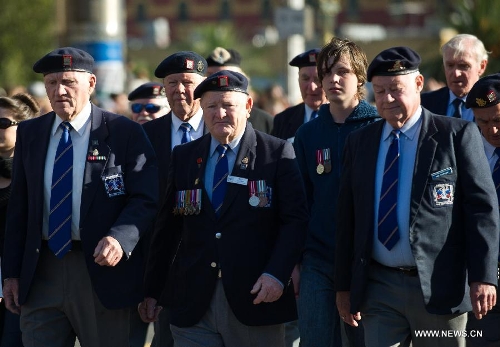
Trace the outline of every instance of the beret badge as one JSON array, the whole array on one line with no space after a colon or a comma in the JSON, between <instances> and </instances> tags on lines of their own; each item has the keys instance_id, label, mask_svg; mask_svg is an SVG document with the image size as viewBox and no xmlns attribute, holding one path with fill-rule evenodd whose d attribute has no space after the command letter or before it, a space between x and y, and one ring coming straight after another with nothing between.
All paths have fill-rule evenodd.
<instances>
[{"instance_id":1,"label":"beret badge","mask_svg":"<svg viewBox=\"0 0 500 347\"><path fill-rule=\"evenodd\" d=\"M185 68L189 70L193 70L194 68L194 61L190 59L186 59L185 62Z\"/></svg>"},{"instance_id":2,"label":"beret badge","mask_svg":"<svg viewBox=\"0 0 500 347\"><path fill-rule=\"evenodd\" d=\"M229 85L228 76L218 76L218 86L221 87L227 87Z\"/></svg>"},{"instance_id":3,"label":"beret badge","mask_svg":"<svg viewBox=\"0 0 500 347\"><path fill-rule=\"evenodd\" d=\"M316 53L310 53L309 56L309 62L311 63L315 63L316 61Z\"/></svg>"},{"instance_id":4,"label":"beret badge","mask_svg":"<svg viewBox=\"0 0 500 347\"><path fill-rule=\"evenodd\" d=\"M197 70L198 72L202 72L204 69L204 63L200 60L199 62L198 60L197 66Z\"/></svg>"},{"instance_id":5,"label":"beret badge","mask_svg":"<svg viewBox=\"0 0 500 347\"><path fill-rule=\"evenodd\" d=\"M399 60L396 60L392 68L388 69L389 72L392 72L404 70L407 69L401 64L403 63Z\"/></svg>"},{"instance_id":6,"label":"beret badge","mask_svg":"<svg viewBox=\"0 0 500 347\"><path fill-rule=\"evenodd\" d=\"M63 55L63 68L71 68L72 64L72 56L70 55Z\"/></svg>"},{"instance_id":7,"label":"beret badge","mask_svg":"<svg viewBox=\"0 0 500 347\"><path fill-rule=\"evenodd\" d=\"M486 101L480 98L476 98L476 102L479 107L482 107L486 105L487 103Z\"/></svg>"},{"instance_id":8,"label":"beret badge","mask_svg":"<svg viewBox=\"0 0 500 347\"><path fill-rule=\"evenodd\" d=\"M490 90L487 95L487 97L490 103L496 100L496 95L494 91L492 90Z\"/></svg>"}]
</instances>

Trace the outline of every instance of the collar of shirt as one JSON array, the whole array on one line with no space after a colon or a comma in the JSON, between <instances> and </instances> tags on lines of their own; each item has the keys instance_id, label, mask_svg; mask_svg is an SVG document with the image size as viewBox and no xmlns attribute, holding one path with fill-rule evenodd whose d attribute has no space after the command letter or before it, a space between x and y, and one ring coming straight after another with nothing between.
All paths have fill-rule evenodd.
<instances>
[{"instance_id":1,"label":"collar of shirt","mask_svg":"<svg viewBox=\"0 0 500 347\"><path fill-rule=\"evenodd\" d=\"M461 106L465 105L465 101L466 97L462 98L458 98L450 89L449 92L449 102L448 107L452 106L453 108L453 103L455 99L459 99L463 101L463 105Z\"/></svg>"},{"instance_id":2,"label":"collar of shirt","mask_svg":"<svg viewBox=\"0 0 500 347\"><path fill-rule=\"evenodd\" d=\"M400 130L400 133L408 138L408 139L413 140L419 127L417 124L421 119L422 113L422 108L419 106L417 110L412 117L410 117ZM388 122L385 122L382 134L382 138L384 141L390 139L391 134L394 129Z\"/></svg>"},{"instance_id":3,"label":"collar of shirt","mask_svg":"<svg viewBox=\"0 0 500 347\"><path fill-rule=\"evenodd\" d=\"M496 155L495 151L496 147L495 147L488 142L484 137L485 136L481 136L483 143L484 148L486 157L488 161L490 167L490 171L493 171L493 169L499 157Z\"/></svg>"},{"instance_id":4,"label":"collar of shirt","mask_svg":"<svg viewBox=\"0 0 500 347\"><path fill-rule=\"evenodd\" d=\"M85 126L90 118L90 116L92 109L90 101L89 100L80 113L72 120L69 122L74 130L79 133L80 136L83 136L85 130ZM51 132L52 136L54 136L58 130L60 125L63 121L61 117L57 115L53 124Z\"/></svg>"},{"instance_id":5,"label":"collar of shirt","mask_svg":"<svg viewBox=\"0 0 500 347\"><path fill-rule=\"evenodd\" d=\"M188 120L188 123L192 126L193 130L193 131L197 131L201 123L203 112L201 108L201 106L196 113L196 114ZM172 112L172 122L173 128L176 132L179 131L183 131L180 128L181 124L185 122L181 120Z\"/></svg>"},{"instance_id":6,"label":"collar of shirt","mask_svg":"<svg viewBox=\"0 0 500 347\"><path fill-rule=\"evenodd\" d=\"M309 105L304 104L305 106L304 123L306 123L311 120L311 115L314 110L308 106Z\"/></svg>"},{"instance_id":7,"label":"collar of shirt","mask_svg":"<svg viewBox=\"0 0 500 347\"><path fill-rule=\"evenodd\" d=\"M488 160L493 159L493 158L495 155L495 149L497 148L492 145L482 136L482 139L485 151L486 156ZM496 160L498 156L494 159Z\"/></svg>"},{"instance_id":8,"label":"collar of shirt","mask_svg":"<svg viewBox=\"0 0 500 347\"><path fill-rule=\"evenodd\" d=\"M238 153L240 143L243 135L246 129L246 125L245 128L243 132L236 138L228 144L232 152L236 154ZM214 156L216 153L218 156L218 152L216 150L217 146L221 143L215 139L215 138L211 136L211 140L210 147L209 156L210 158Z\"/></svg>"}]
</instances>

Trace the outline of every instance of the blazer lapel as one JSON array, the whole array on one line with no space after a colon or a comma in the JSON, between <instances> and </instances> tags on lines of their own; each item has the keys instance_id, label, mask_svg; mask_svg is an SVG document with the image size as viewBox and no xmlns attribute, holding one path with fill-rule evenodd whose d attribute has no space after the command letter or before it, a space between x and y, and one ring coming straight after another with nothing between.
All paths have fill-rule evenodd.
<instances>
[{"instance_id":1,"label":"blazer lapel","mask_svg":"<svg viewBox=\"0 0 500 347\"><path fill-rule=\"evenodd\" d=\"M80 224L84 221L95 194L99 186L103 185L101 177L109 159L111 150L106 141L108 134L108 129L102 111L92 104L91 121L91 129L89 137L88 151L88 155L94 154L98 153L99 156L104 156L105 160L90 160L86 158L83 187L82 191L80 215Z\"/></svg>"},{"instance_id":2,"label":"blazer lapel","mask_svg":"<svg viewBox=\"0 0 500 347\"><path fill-rule=\"evenodd\" d=\"M437 130L430 112L424 109L422 115L422 125L417 146L416 156L413 177L410 211L410 227L414 222L414 220L427 185L428 178L430 177L431 166L435 156L436 149L438 144L433 137L437 132Z\"/></svg>"},{"instance_id":3,"label":"blazer lapel","mask_svg":"<svg viewBox=\"0 0 500 347\"><path fill-rule=\"evenodd\" d=\"M246 128L240 143L240 147L236 157L235 163L230 175L248 179L249 175L249 172L254 170L256 155L256 137L255 132L251 124L247 122ZM220 212L219 217L222 217L241 190L237 184L228 184L226 194Z\"/></svg>"},{"instance_id":4,"label":"blazer lapel","mask_svg":"<svg viewBox=\"0 0 500 347\"><path fill-rule=\"evenodd\" d=\"M194 162L189 164L191 168L189 171L187 178L187 187L195 187L187 189L201 189L202 193L202 209L204 209L211 219L215 220L216 218L215 212L212 206L209 198L206 191L205 186L204 177L205 179L206 164L208 160L211 138L211 136L203 136L200 142L193 152L193 156L190 156Z\"/></svg>"},{"instance_id":5,"label":"blazer lapel","mask_svg":"<svg viewBox=\"0 0 500 347\"><path fill-rule=\"evenodd\" d=\"M37 124L37 133L41 136L31 136L28 148L28 158L31 158L26 162L31 163L27 173L30 177L34 177L39 181L42 177L42 184L39 184L39 188L37 194L33 197L35 206L37 206L35 220L41 221L43 217L42 214L42 208L44 204L44 183L43 185L45 167L45 163L47 156L47 150L51 135L51 129L56 115L53 111L50 114L40 117L40 124Z\"/></svg>"}]
</instances>

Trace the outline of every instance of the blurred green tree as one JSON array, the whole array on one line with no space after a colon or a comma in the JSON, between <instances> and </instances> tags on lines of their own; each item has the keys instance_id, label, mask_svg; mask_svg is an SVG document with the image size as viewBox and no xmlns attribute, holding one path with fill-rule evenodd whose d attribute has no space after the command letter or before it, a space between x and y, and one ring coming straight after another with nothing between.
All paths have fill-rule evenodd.
<instances>
[{"instance_id":1,"label":"blurred green tree","mask_svg":"<svg viewBox=\"0 0 500 347\"><path fill-rule=\"evenodd\" d=\"M483 41L487 50L491 52L489 59L488 67L486 73L493 73L500 72L500 27L498 20L500 17L500 1L482 0L461 0L459 1L449 1L453 6L448 18L449 25L461 33L467 33L475 35Z\"/></svg>"},{"instance_id":2,"label":"blurred green tree","mask_svg":"<svg viewBox=\"0 0 500 347\"><path fill-rule=\"evenodd\" d=\"M43 55L47 53L53 45L54 32L56 17L56 1L52 0L9 0L7 1L2 1L2 9L0 12L0 86L7 89L20 85L26 86L30 81L41 79L32 70L33 63Z\"/></svg>"}]
</instances>

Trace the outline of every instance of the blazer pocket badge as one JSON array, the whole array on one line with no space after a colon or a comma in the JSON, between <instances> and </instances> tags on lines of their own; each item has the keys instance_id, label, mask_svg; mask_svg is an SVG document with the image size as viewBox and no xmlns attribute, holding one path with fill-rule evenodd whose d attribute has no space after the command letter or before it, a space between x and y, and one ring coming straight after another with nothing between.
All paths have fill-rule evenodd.
<instances>
[{"instance_id":1,"label":"blazer pocket badge","mask_svg":"<svg viewBox=\"0 0 500 347\"><path fill-rule=\"evenodd\" d=\"M434 204L437 207L448 205L453 205L454 197L454 185L450 183L444 183L442 184L437 184L432 187L432 191Z\"/></svg>"},{"instance_id":2,"label":"blazer pocket badge","mask_svg":"<svg viewBox=\"0 0 500 347\"><path fill-rule=\"evenodd\" d=\"M117 196L124 195L126 194L123 176L123 173L119 172L121 173L117 173L110 175L102 177L102 178L106 192L108 196L109 197L113 197Z\"/></svg>"}]
</instances>

